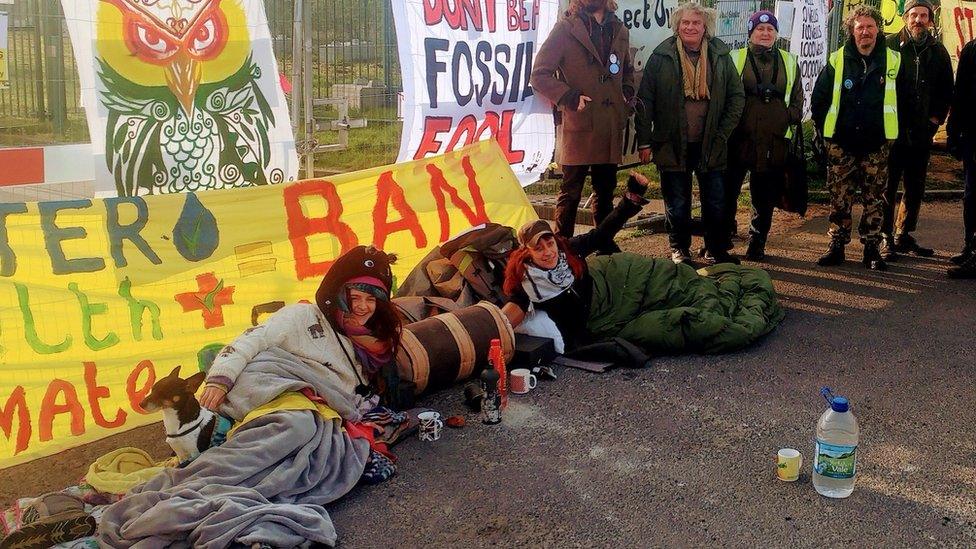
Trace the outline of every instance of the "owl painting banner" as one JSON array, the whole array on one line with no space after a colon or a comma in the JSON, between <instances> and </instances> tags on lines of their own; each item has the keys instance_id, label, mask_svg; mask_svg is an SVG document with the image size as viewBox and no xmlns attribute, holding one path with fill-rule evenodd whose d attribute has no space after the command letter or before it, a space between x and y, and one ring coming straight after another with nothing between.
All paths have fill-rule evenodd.
<instances>
[{"instance_id":1,"label":"owl painting banner","mask_svg":"<svg viewBox=\"0 0 976 549\"><path fill-rule=\"evenodd\" d=\"M295 179L298 165L285 96L281 87L262 0L61 0L74 49L93 148L96 188L100 193L127 197L180 192L190 192L276 183Z\"/></svg>"},{"instance_id":2,"label":"owl painting banner","mask_svg":"<svg viewBox=\"0 0 976 549\"><path fill-rule=\"evenodd\" d=\"M224 345L286 304L313 299L321 278L337 257L358 244L371 244L400 256L393 273L399 281L436 245L469 228L489 221L516 227L536 216L496 142L486 140L439 157L341 175L329 180L304 180L280 185L164 195L0 204L0 469L162 419L158 414L147 414L139 405L155 381L181 364L184 379L206 366Z\"/></svg>"},{"instance_id":3,"label":"owl painting banner","mask_svg":"<svg viewBox=\"0 0 976 549\"><path fill-rule=\"evenodd\" d=\"M534 94L529 82L534 56L554 25L557 17L558 0L398 0L393 3L404 92L403 109L404 121L398 160L405 161L440 154L480 140L494 138L500 143L510 164L523 185L535 182L552 160L555 138L551 107L548 101Z\"/></svg>"}]
</instances>

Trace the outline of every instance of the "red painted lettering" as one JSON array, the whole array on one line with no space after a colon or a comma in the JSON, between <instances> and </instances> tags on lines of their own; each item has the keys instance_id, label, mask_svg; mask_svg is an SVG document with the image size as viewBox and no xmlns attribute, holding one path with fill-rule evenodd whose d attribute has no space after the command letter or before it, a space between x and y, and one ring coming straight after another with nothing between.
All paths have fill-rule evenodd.
<instances>
[{"instance_id":1,"label":"red painted lettering","mask_svg":"<svg viewBox=\"0 0 976 549\"><path fill-rule=\"evenodd\" d=\"M382 174L377 183L378 196L373 211L374 233L373 246L383 250L387 236L399 231L409 230L413 236L417 248L425 248L427 244L427 239L416 213L406 201L403 190L392 177L392 172L387 171ZM390 222L387 218L391 201L393 207L402 217L398 220Z\"/></svg>"},{"instance_id":2,"label":"red painted lettering","mask_svg":"<svg viewBox=\"0 0 976 549\"><path fill-rule=\"evenodd\" d=\"M474 210L465 202L461 199L457 190L448 184L441 170L433 164L428 164L426 168L431 177L430 183L431 191L436 203L441 229L439 242L446 242L451 236L450 218L446 208L445 191L448 195L453 205L459 209L469 221L471 227L483 223L487 223L489 219L485 209L485 203L480 191L469 157L465 156L462 160L462 165L468 178L468 188L474 204Z\"/></svg>"},{"instance_id":3,"label":"red painted lettering","mask_svg":"<svg viewBox=\"0 0 976 549\"><path fill-rule=\"evenodd\" d=\"M15 455L27 449L31 438L32 430L30 415L26 402L26 394L23 386L17 386L8 398L0 413L0 427L9 441L14 431L14 412L17 411L17 430L14 454Z\"/></svg>"},{"instance_id":4,"label":"red painted lettering","mask_svg":"<svg viewBox=\"0 0 976 549\"><path fill-rule=\"evenodd\" d=\"M340 220L343 208L335 187L331 182L319 178L295 183L284 188L283 196L287 218L287 225L295 262L296 274L300 280L325 274L337 258L321 261L312 261L312 254L309 249L308 236L315 234L330 234L336 237L340 244L339 256L347 252L358 244L358 239L350 226ZM319 197L325 202L326 214L323 218L310 218L305 214L301 201L303 197Z\"/></svg>"},{"instance_id":5,"label":"red painted lettering","mask_svg":"<svg viewBox=\"0 0 976 549\"><path fill-rule=\"evenodd\" d=\"M426 117L424 123L424 129L420 143L413 157L414 160L423 158L429 154L440 154L443 143L438 136L443 133L450 131L454 120L450 117Z\"/></svg>"},{"instance_id":6,"label":"red painted lettering","mask_svg":"<svg viewBox=\"0 0 976 549\"><path fill-rule=\"evenodd\" d=\"M45 442L53 439L53 423L56 416L66 413L70 414L70 429L73 436L81 436L85 431L84 410L81 405L75 387L67 381L59 379L55 379L50 382L43 398L39 418L39 440ZM64 395L63 402L58 402L58 395Z\"/></svg>"},{"instance_id":7,"label":"red painted lettering","mask_svg":"<svg viewBox=\"0 0 976 549\"><path fill-rule=\"evenodd\" d=\"M149 414L139 405L151 391L152 387L156 381L156 376L153 363L149 360L141 360L129 375L126 382L126 393L132 409L136 412L142 414ZM147 378L142 387L137 389L137 384L143 371L147 372Z\"/></svg>"},{"instance_id":8,"label":"red painted lettering","mask_svg":"<svg viewBox=\"0 0 976 549\"><path fill-rule=\"evenodd\" d=\"M101 427L110 428L118 427L124 424L126 419L126 414L121 408L116 411L115 419L108 421L103 414L99 400L110 397L110 392L107 387L97 385L97 370L95 362L86 362L84 364L84 377L87 390L88 401L95 424Z\"/></svg>"}]
</instances>

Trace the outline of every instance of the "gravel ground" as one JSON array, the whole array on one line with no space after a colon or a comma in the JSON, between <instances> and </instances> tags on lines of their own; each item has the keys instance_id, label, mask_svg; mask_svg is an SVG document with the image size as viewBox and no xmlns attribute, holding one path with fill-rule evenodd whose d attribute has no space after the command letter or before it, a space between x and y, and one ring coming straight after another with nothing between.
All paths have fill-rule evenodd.
<instances>
[{"instance_id":1,"label":"gravel ground","mask_svg":"<svg viewBox=\"0 0 976 549\"><path fill-rule=\"evenodd\" d=\"M358 489L331 508L343 547L623 546L976 546L976 409L973 404L976 281L948 281L943 277L947 259L961 244L961 214L959 203L926 203L918 240L939 250L936 259L904 258L882 275L860 267L861 245L852 244L847 265L824 270L812 263L827 247L825 209L817 206L805 220L777 212L766 264L788 313L780 327L757 344L741 352L718 356L659 357L645 370L614 370L603 375L567 369L528 395L513 397L501 425L487 427L470 414L466 428L446 431L441 441L426 444L412 438L397 447L399 475L383 485ZM857 487L850 499L833 501L817 495L809 480L815 422L826 405L817 392L824 384L849 397L862 430ZM0 501L69 485L95 456L120 445L135 445L163 455L159 426L150 426L6 471L0 478ZM800 481L786 484L775 479L775 450L785 446L800 448L805 460ZM446 415L465 414L460 387L434 395L424 402ZM666 251L665 238L656 235L626 238L623 249L661 257Z\"/></svg>"}]
</instances>

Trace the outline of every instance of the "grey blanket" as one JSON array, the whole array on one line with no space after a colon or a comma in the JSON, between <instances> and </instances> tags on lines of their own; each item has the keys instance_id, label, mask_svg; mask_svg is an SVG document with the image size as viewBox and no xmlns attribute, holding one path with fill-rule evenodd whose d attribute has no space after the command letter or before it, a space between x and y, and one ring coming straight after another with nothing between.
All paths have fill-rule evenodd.
<instances>
[{"instance_id":1,"label":"grey blanket","mask_svg":"<svg viewBox=\"0 0 976 549\"><path fill-rule=\"evenodd\" d=\"M224 548L235 542L246 544L265 542L277 547L296 547L309 540L334 546L337 534L324 506L348 493L357 483L364 469L369 451L368 443L362 439L350 439L337 420L327 421L313 411L282 411L265 415L246 424L225 444L205 452L184 469L169 469L133 490L125 498L106 509L99 527L100 543L112 547L163 548L174 547Z\"/></svg>"},{"instance_id":2,"label":"grey blanket","mask_svg":"<svg viewBox=\"0 0 976 549\"><path fill-rule=\"evenodd\" d=\"M338 420L326 420L314 411L275 411L246 423L223 445L206 451L185 468L165 470L105 510L99 528L99 540L104 546L150 548L179 547L222 548L235 544L268 543L276 547L295 547L312 541L334 546L337 534L324 506L348 493L358 483L367 462L369 446L366 440L349 438ZM220 411L239 421L246 413L285 392L312 386L341 416L358 420L362 407L368 405L361 397L336 390L312 368L279 348L259 354L242 372Z\"/></svg>"}]
</instances>

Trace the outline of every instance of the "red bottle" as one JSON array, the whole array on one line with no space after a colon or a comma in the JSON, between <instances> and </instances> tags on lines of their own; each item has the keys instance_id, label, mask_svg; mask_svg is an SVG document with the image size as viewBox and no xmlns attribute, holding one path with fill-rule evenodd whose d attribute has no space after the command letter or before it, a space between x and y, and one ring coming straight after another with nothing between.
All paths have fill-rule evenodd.
<instances>
[{"instance_id":1,"label":"red bottle","mask_svg":"<svg viewBox=\"0 0 976 549\"><path fill-rule=\"evenodd\" d=\"M501 400L501 409L505 409L508 403L507 386L507 371L504 356L499 339L492 339L490 344L489 359L490 363L499 375L498 387Z\"/></svg>"}]
</instances>

